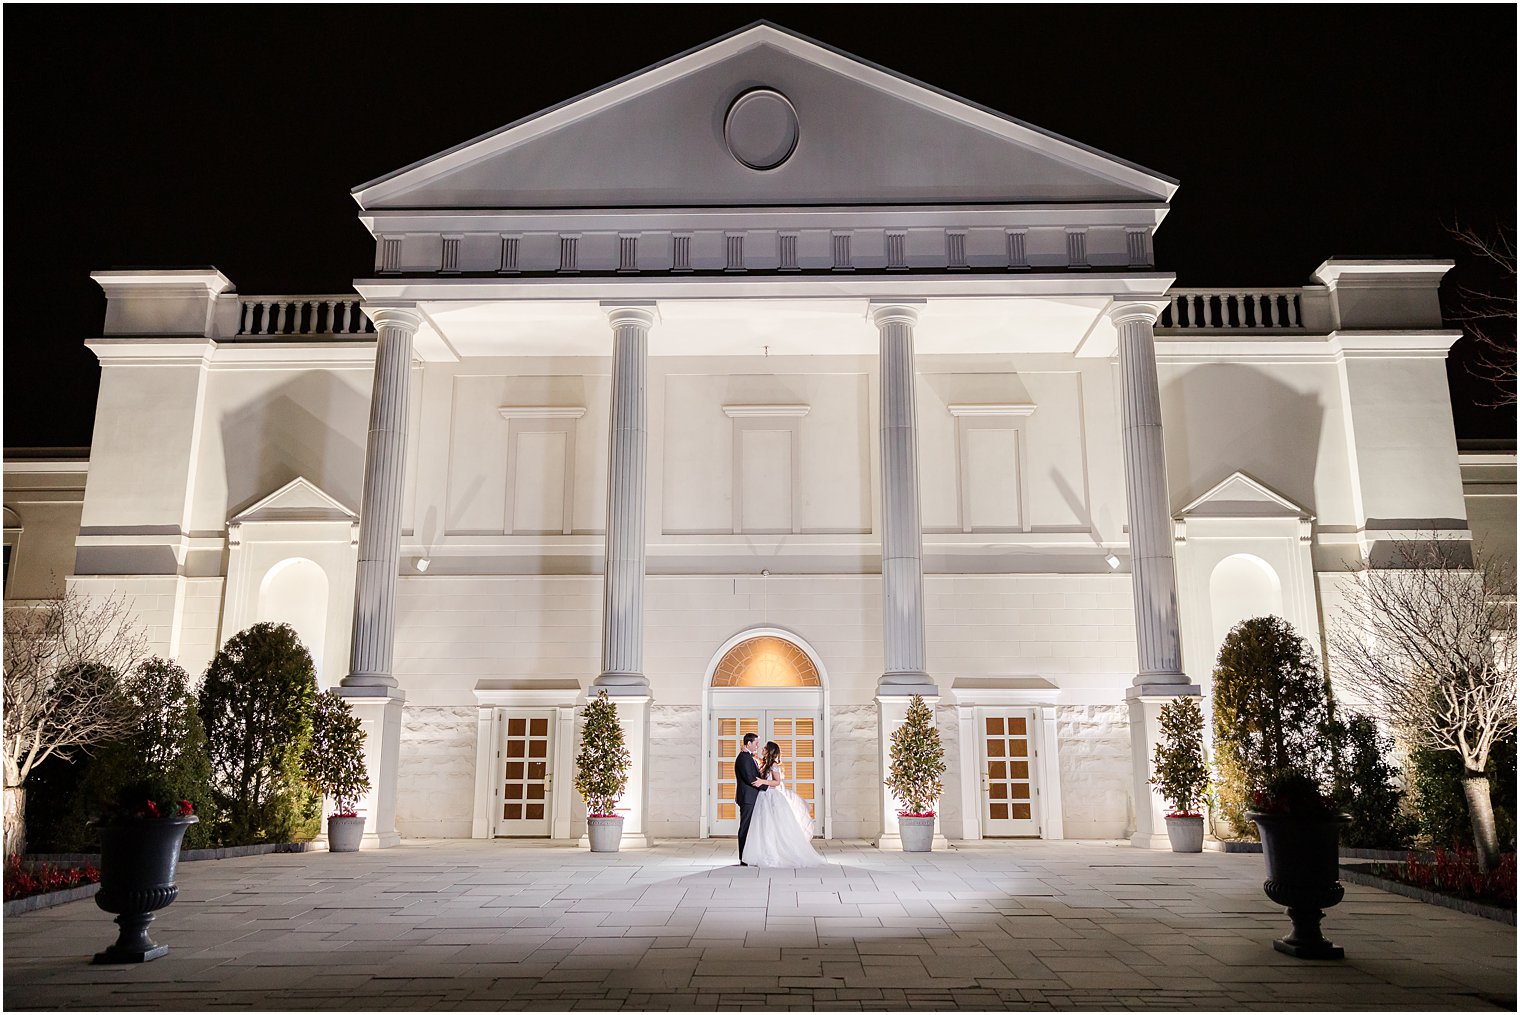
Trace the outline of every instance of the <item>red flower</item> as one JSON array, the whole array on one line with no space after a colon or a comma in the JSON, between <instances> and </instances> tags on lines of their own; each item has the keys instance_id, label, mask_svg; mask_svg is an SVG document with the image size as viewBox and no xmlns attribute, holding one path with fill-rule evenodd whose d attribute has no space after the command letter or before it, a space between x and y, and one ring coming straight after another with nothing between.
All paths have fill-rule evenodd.
<instances>
[{"instance_id":1,"label":"red flower","mask_svg":"<svg viewBox=\"0 0 1520 1015\"><path fill-rule=\"evenodd\" d=\"M179 801L178 816L183 817L192 815L194 811L192 803L184 798Z\"/></svg>"}]
</instances>

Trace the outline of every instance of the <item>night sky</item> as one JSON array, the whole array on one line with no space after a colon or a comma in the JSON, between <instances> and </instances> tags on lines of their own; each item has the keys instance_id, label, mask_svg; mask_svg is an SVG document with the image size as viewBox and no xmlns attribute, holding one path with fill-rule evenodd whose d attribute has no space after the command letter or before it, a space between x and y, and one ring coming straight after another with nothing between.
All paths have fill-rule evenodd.
<instances>
[{"instance_id":1,"label":"night sky","mask_svg":"<svg viewBox=\"0 0 1520 1015\"><path fill-rule=\"evenodd\" d=\"M87 445L99 368L81 342L101 331L105 301L88 272L104 268L216 265L246 294L343 292L372 269L373 246L348 192L352 187L763 18L933 85L1182 181L1156 242L1158 267L1177 272L1179 286L1303 285L1328 256L1457 257L1456 279L1479 287L1499 284L1446 234L1453 221L1489 232L1516 222L1516 11L1513 6L1445 7L884 6L561 6L260 8L244 7L7 7L5 65L4 445ZM1514 437L1515 415L1472 405L1492 396L1463 371L1464 338L1451 365L1459 437Z\"/></svg>"}]
</instances>

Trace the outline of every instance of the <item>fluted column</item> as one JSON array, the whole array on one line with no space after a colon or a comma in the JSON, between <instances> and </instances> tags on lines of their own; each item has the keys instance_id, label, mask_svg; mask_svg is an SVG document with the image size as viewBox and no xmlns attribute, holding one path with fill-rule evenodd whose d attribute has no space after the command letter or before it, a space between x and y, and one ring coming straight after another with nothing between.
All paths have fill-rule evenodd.
<instances>
[{"instance_id":1,"label":"fluted column","mask_svg":"<svg viewBox=\"0 0 1520 1015\"><path fill-rule=\"evenodd\" d=\"M377 330L376 353L362 497L349 673L342 681L344 687L397 687L392 671L403 481L405 467L412 346L422 318L413 308L382 307L368 310Z\"/></svg>"},{"instance_id":2,"label":"fluted column","mask_svg":"<svg viewBox=\"0 0 1520 1015\"><path fill-rule=\"evenodd\" d=\"M646 556L645 523L647 420L647 348L649 332L658 317L654 303L603 303L613 334L612 379L610 416L601 672L587 693L593 696L603 689L615 700L631 758L626 789L615 810L624 817L622 847L641 847L653 844L644 827L649 801L649 685L643 670L643 600Z\"/></svg>"},{"instance_id":3,"label":"fluted column","mask_svg":"<svg viewBox=\"0 0 1520 1015\"><path fill-rule=\"evenodd\" d=\"M1169 849L1164 820L1166 807L1149 782L1153 774L1152 748L1159 740L1159 709L1175 696L1199 696L1201 690L1183 673L1171 529L1170 507L1153 328L1155 317L1164 304L1118 304L1109 314L1118 331L1122 434L1131 557L1138 671L1126 696L1132 749L1132 788L1135 804L1135 829L1130 841L1138 848Z\"/></svg>"},{"instance_id":4,"label":"fluted column","mask_svg":"<svg viewBox=\"0 0 1520 1015\"><path fill-rule=\"evenodd\" d=\"M1109 313L1118 330L1122 432L1137 646L1139 665L1134 685L1188 684L1182 665L1168 487L1153 329L1156 307L1149 304L1124 304Z\"/></svg>"},{"instance_id":5,"label":"fluted column","mask_svg":"<svg viewBox=\"0 0 1520 1015\"><path fill-rule=\"evenodd\" d=\"M605 687L610 694L647 692L648 682L642 666L645 559L645 508L647 424L646 382L648 333L656 319L654 304L608 304L603 306L613 330L612 378L606 530L601 674L595 679L593 691Z\"/></svg>"},{"instance_id":6,"label":"fluted column","mask_svg":"<svg viewBox=\"0 0 1520 1015\"><path fill-rule=\"evenodd\" d=\"M913 332L921 302L872 303L869 316L878 328L880 343L880 428L884 667L878 686L879 693L934 695L937 687L926 671L922 546L917 458Z\"/></svg>"}]
</instances>

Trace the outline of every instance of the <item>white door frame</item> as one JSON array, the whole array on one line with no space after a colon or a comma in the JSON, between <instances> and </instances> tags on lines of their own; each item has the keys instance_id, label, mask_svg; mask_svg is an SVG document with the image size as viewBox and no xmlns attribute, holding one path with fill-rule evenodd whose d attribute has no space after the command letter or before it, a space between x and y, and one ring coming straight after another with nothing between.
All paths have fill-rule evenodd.
<instances>
[{"instance_id":1,"label":"white door frame","mask_svg":"<svg viewBox=\"0 0 1520 1015\"><path fill-rule=\"evenodd\" d=\"M957 706L961 784L962 838L972 840L983 839L981 777L981 724L987 710L1025 708L1033 710L1034 725L1031 740L1039 763L1031 769L1038 794L1035 811L1039 822L1039 838L1055 840L1064 838L1056 712L1057 688L1002 688L978 687L952 687Z\"/></svg>"},{"instance_id":2,"label":"white door frame","mask_svg":"<svg viewBox=\"0 0 1520 1015\"><path fill-rule=\"evenodd\" d=\"M555 721L553 725L550 772L552 779L549 795L550 839L571 839L572 820L573 758L576 746L575 723L577 701L581 695L580 682L573 678L549 682L557 686L517 687L477 687L474 692L478 707L475 793L472 838L493 838L495 829L495 792L500 786L500 763L496 756L500 743L498 719L501 709L553 710Z\"/></svg>"},{"instance_id":3,"label":"white door frame","mask_svg":"<svg viewBox=\"0 0 1520 1015\"><path fill-rule=\"evenodd\" d=\"M821 659L804 638L789 630L772 626L751 627L735 634L722 644L709 660L703 680L702 741L699 747L702 774L699 838L711 838L715 816L712 812L716 761L712 749L715 728L713 718L716 708L772 710L781 709L805 709L817 712L819 719L818 750L821 773L815 787L823 797L817 818L821 838L829 838L832 831L832 807L829 679ZM744 641L765 636L777 637L794 645L806 654L818 673L821 686L817 688L714 688L711 683L717 667L730 650Z\"/></svg>"}]
</instances>

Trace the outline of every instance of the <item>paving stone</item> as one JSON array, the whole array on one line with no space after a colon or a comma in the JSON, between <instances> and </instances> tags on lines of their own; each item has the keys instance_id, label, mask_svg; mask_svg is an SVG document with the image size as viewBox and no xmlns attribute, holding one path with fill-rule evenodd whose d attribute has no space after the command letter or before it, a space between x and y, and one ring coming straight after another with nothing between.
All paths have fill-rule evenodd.
<instances>
[{"instance_id":1,"label":"paving stone","mask_svg":"<svg viewBox=\"0 0 1520 1015\"><path fill-rule=\"evenodd\" d=\"M854 841L827 844L835 865L815 871L763 871L733 867L731 843L677 842L607 856L533 842L421 840L358 855L284 854L182 864L180 899L154 924L154 935L173 950L163 960L130 969L89 966L87 959L115 934L107 918L86 901L5 920L4 1005L10 1009L369 1010L1460 1010L1515 1008L1514 929L1355 885L1326 919L1326 932L1348 952L1343 962L1305 963L1272 951L1271 942L1289 929L1284 914L1261 895L1261 857L1237 854L1172 855L1094 843L984 842L933 854L882 853Z\"/></svg>"}]
</instances>

